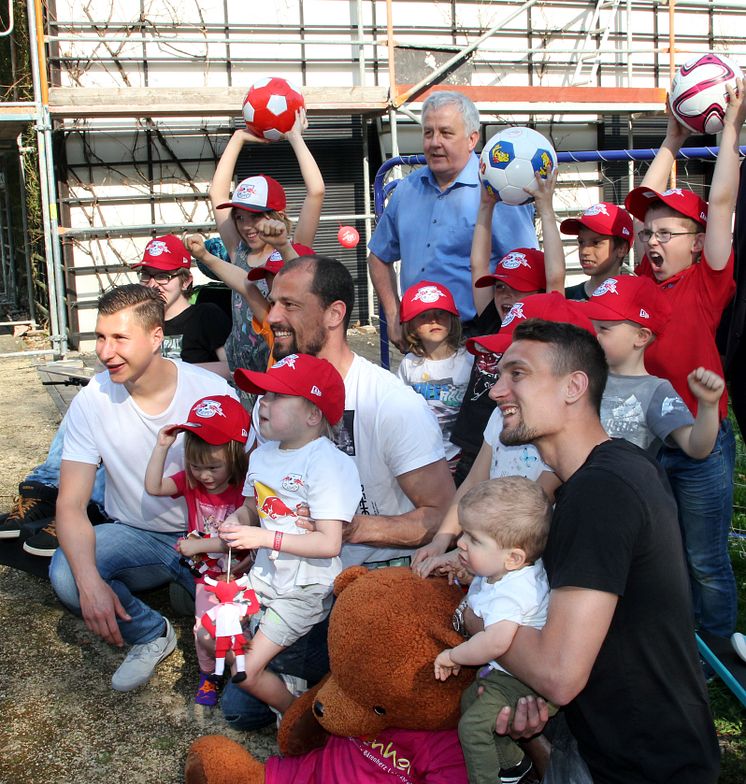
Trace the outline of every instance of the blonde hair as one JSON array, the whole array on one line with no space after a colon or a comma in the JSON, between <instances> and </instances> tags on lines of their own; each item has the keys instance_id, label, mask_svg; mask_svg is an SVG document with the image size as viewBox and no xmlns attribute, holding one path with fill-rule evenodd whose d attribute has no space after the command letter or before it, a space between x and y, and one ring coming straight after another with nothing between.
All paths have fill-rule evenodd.
<instances>
[{"instance_id":1,"label":"blonde hair","mask_svg":"<svg viewBox=\"0 0 746 784\"><path fill-rule=\"evenodd\" d=\"M527 563L531 563L540 557L546 545L552 512L551 503L541 487L535 482L519 476L510 476L480 482L463 496L458 505L458 514L463 526L483 531L493 538L501 548L519 548L525 551Z\"/></svg>"},{"instance_id":2,"label":"blonde hair","mask_svg":"<svg viewBox=\"0 0 746 784\"><path fill-rule=\"evenodd\" d=\"M248 469L248 457L243 443L233 440L221 445L211 445L192 432L187 430L185 434L184 448L185 466L188 484L192 487L196 486L196 481L192 475L189 467L192 463L202 465L207 464L214 459L214 450L222 450L222 455L228 469L228 485L233 486L243 486Z\"/></svg>"},{"instance_id":3,"label":"blonde hair","mask_svg":"<svg viewBox=\"0 0 746 784\"><path fill-rule=\"evenodd\" d=\"M408 351L419 357L425 357L425 350L421 340L417 334L414 325L414 318L402 324L404 340L406 340ZM458 349L461 343L462 333L462 327L459 317L447 311L443 311L449 316L450 321L448 334L445 340L446 344L454 351Z\"/></svg>"}]
</instances>

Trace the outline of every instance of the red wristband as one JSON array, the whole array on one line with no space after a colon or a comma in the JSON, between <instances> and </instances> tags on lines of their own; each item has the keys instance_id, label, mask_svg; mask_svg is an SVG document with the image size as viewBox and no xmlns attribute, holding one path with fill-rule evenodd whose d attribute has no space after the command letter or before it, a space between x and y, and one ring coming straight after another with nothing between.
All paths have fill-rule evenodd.
<instances>
[{"instance_id":1,"label":"red wristband","mask_svg":"<svg viewBox=\"0 0 746 784\"><path fill-rule=\"evenodd\" d=\"M277 530L274 535L274 540L272 549L277 552L281 552L281 546L283 537L283 533Z\"/></svg>"}]
</instances>

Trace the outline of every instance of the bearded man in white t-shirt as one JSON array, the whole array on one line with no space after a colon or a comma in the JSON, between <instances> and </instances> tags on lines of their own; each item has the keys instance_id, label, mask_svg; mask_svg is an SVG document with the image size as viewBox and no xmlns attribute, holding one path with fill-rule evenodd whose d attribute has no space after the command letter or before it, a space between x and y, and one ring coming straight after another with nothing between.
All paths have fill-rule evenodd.
<instances>
[{"instance_id":1,"label":"bearded man in white t-shirt","mask_svg":"<svg viewBox=\"0 0 746 784\"><path fill-rule=\"evenodd\" d=\"M414 550L431 539L453 498L455 487L445 459L441 433L436 418L423 399L391 373L355 354L347 343L346 333L354 302L354 282L348 270L336 259L316 255L301 257L286 263L274 280L271 295L272 306L268 318L275 339L273 353L276 360L294 353L312 354L329 360L344 378L346 395L343 427L336 445L355 459L364 493L358 512L343 530L343 547L341 555L344 565L382 566L394 563L407 563ZM270 669L314 680L325 673L325 629L319 627L271 662ZM225 717L235 729L252 730L274 720L273 714L262 703L228 683L221 702Z\"/></svg>"},{"instance_id":2,"label":"bearded man in white t-shirt","mask_svg":"<svg viewBox=\"0 0 746 784\"><path fill-rule=\"evenodd\" d=\"M96 328L96 354L107 370L96 375L73 400L67 414L56 519L60 546L50 564L50 581L62 604L83 618L89 630L115 646L131 645L127 656L112 678L113 689L126 692L148 681L158 663L175 649L176 637L169 621L132 594L176 580L193 592L193 577L180 565L175 543L186 531L186 511L183 501L151 496L144 490L144 472L161 427L185 421L195 401L209 395L234 395L226 381L209 371L161 356L165 307L157 290L134 284L115 288L99 298ZM107 475L105 510L114 522L92 527L86 512L98 464L103 462ZM179 443L168 452L167 475L183 470L183 449Z\"/></svg>"}]
</instances>

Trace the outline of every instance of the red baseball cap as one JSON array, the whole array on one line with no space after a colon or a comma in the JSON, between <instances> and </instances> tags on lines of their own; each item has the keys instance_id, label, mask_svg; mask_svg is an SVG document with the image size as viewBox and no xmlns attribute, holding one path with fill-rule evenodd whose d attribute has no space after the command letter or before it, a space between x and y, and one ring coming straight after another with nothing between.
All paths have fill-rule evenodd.
<instances>
[{"instance_id":1,"label":"red baseball cap","mask_svg":"<svg viewBox=\"0 0 746 784\"><path fill-rule=\"evenodd\" d=\"M676 188L667 190L661 193L646 187L639 187L632 190L625 199L625 207L634 217L641 221L645 221L645 216L650 205L654 200L659 200L671 208L685 216L705 226L707 225L708 203L691 190Z\"/></svg>"},{"instance_id":2,"label":"red baseball cap","mask_svg":"<svg viewBox=\"0 0 746 784\"><path fill-rule=\"evenodd\" d=\"M166 271L190 268L192 257L182 241L174 235L166 235L149 241L145 248L142 261L134 264L133 269L146 266Z\"/></svg>"},{"instance_id":3,"label":"red baseball cap","mask_svg":"<svg viewBox=\"0 0 746 784\"><path fill-rule=\"evenodd\" d=\"M595 331L589 317L576 306L580 303L567 300L559 291L545 294L539 294L528 297L524 301L515 303L504 319L499 333L471 338L466 341L466 346L469 352L476 355L485 351L497 354L503 354L511 344L515 328L521 323L529 319L539 319L547 321L569 323L582 328L595 335Z\"/></svg>"},{"instance_id":4,"label":"red baseball cap","mask_svg":"<svg viewBox=\"0 0 746 784\"><path fill-rule=\"evenodd\" d=\"M250 416L238 400L228 395L207 397L198 400L191 409L186 423L172 426L170 431L189 431L211 445L220 445L235 441L245 444L247 442L250 423Z\"/></svg>"},{"instance_id":5,"label":"red baseball cap","mask_svg":"<svg viewBox=\"0 0 746 784\"><path fill-rule=\"evenodd\" d=\"M257 280L265 278L269 275L276 275L279 271L285 265L279 250L274 250L267 260L264 264L250 269L247 276L249 280ZM315 255L313 249L301 244L293 243L292 246L299 256Z\"/></svg>"},{"instance_id":6,"label":"red baseball cap","mask_svg":"<svg viewBox=\"0 0 746 784\"><path fill-rule=\"evenodd\" d=\"M235 207L249 212L260 213L271 211L283 211L286 206L286 196L283 187L274 179L265 175L257 175L245 179L240 182L234 191L230 202L217 205L217 209L231 208Z\"/></svg>"},{"instance_id":7,"label":"red baseball cap","mask_svg":"<svg viewBox=\"0 0 746 784\"><path fill-rule=\"evenodd\" d=\"M664 330L671 315L671 309L667 299L662 294L658 286L649 278L630 275L611 277L598 287L587 302L579 302L578 305L589 318L600 321L613 321L626 320L650 329L656 336Z\"/></svg>"},{"instance_id":8,"label":"red baseball cap","mask_svg":"<svg viewBox=\"0 0 746 784\"><path fill-rule=\"evenodd\" d=\"M337 424L343 416L345 400L345 388L343 379L334 366L324 359L304 354L292 354L276 362L267 372L250 371L242 368L235 370L234 377L237 386L250 393L274 392L280 394L303 397L317 406L331 425Z\"/></svg>"},{"instance_id":9,"label":"red baseball cap","mask_svg":"<svg viewBox=\"0 0 746 784\"><path fill-rule=\"evenodd\" d=\"M535 249L527 248L519 248L510 252L498 261L494 273L479 278L475 283L475 287L484 287L493 286L498 279L515 290L523 292L536 291L543 291L546 287L546 282L543 252Z\"/></svg>"},{"instance_id":10,"label":"red baseball cap","mask_svg":"<svg viewBox=\"0 0 746 784\"><path fill-rule=\"evenodd\" d=\"M586 209L580 217L563 220L560 225L560 232L569 235L578 235L581 228L584 227L600 235L618 237L627 241L630 247L633 243L633 219L627 211L611 203L603 202L592 205Z\"/></svg>"},{"instance_id":11,"label":"red baseball cap","mask_svg":"<svg viewBox=\"0 0 746 784\"><path fill-rule=\"evenodd\" d=\"M410 321L418 315L431 309L443 310L458 317L459 313L452 294L448 288L436 282L423 280L415 284L406 290L402 297L400 307L400 322L404 323Z\"/></svg>"}]
</instances>

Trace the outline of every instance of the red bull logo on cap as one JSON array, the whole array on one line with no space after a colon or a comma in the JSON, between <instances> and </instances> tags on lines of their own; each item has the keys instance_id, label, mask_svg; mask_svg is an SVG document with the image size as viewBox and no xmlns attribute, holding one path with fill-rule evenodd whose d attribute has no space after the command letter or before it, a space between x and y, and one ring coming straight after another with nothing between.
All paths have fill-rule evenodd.
<instances>
[{"instance_id":1,"label":"red bull logo on cap","mask_svg":"<svg viewBox=\"0 0 746 784\"><path fill-rule=\"evenodd\" d=\"M522 266L530 268L531 266L525 254L515 251L508 254L501 259L497 266L508 270L516 269Z\"/></svg>"},{"instance_id":2,"label":"red bull logo on cap","mask_svg":"<svg viewBox=\"0 0 746 784\"><path fill-rule=\"evenodd\" d=\"M608 212L606 204L602 203L597 204L593 205L586 209L583 214L588 217L597 215L601 214L605 215L609 218L609 212Z\"/></svg>"},{"instance_id":3,"label":"red bull logo on cap","mask_svg":"<svg viewBox=\"0 0 746 784\"><path fill-rule=\"evenodd\" d=\"M523 309L524 305L522 302L517 302L512 307L504 319L501 326L505 327L511 323L514 319L526 319Z\"/></svg>"},{"instance_id":4,"label":"red bull logo on cap","mask_svg":"<svg viewBox=\"0 0 746 784\"><path fill-rule=\"evenodd\" d=\"M297 358L297 354L291 354L275 363L273 366L274 369L278 369L282 367L289 367L294 370Z\"/></svg>"},{"instance_id":5,"label":"red bull logo on cap","mask_svg":"<svg viewBox=\"0 0 746 784\"><path fill-rule=\"evenodd\" d=\"M599 297L603 295L608 293L612 293L618 296L617 285L617 280L613 278L610 278L605 281L593 292L592 297Z\"/></svg>"},{"instance_id":6,"label":"red bull logo on cap","mask_svg":"<svg viewBox=\"0 0 746 784\"><path fill-rule=\"evenodd\" d=\"M419 288L413 297L413 301L420 301L427 304L435 303L440 299L446 296L438 287L430 285Z\"/></svg>"},{"instance_id":7,"label":"red bull logo on cap","mask_svg":"<svg viewBox=\"0 0 746 784\"><path fill-rule=\"evenodd\" d=\"M256 194L256 187L253 182L249 182L239 184L239 185L234 193L234 199L248 199Z\"/></svg>"},{"instance_id":8,"label":"red bull logo on cap","mask_svg":"<svg viewBox=\"0 0 746 784\"><path fill-rule=\"evenodd\" d=\"M164 241L155 239L157 240L150 241L146 247L146 252L151 256L157 257L168 251L168 247Z\"/></svg>"},{"instance_id":9,"label":"red bull logo on cap","mask_svg":"<svg viewBox=\"0 0 746 784\"><path fill-rule=\"evenodd\" d=\"M215 416L226 417L223 411L222 406L219 402L211 399L207 399L200 402L200 403L194 410L194 414L198 417L207 419Z\"/></svg>"}]
</instances>

